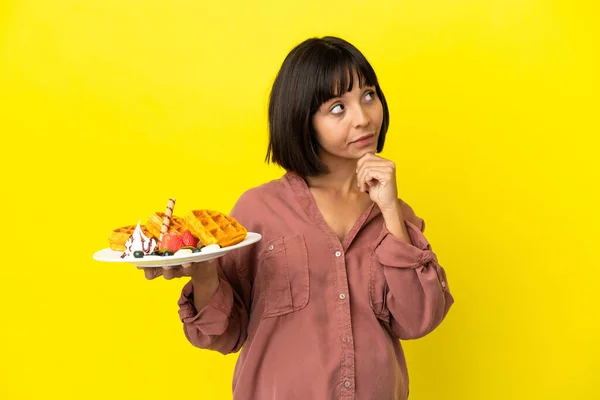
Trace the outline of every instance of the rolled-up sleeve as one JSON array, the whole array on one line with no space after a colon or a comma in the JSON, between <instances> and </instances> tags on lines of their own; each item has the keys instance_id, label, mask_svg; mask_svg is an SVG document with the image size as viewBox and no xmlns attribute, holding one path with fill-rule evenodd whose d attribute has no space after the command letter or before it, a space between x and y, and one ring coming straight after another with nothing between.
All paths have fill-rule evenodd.
<instances>
[{"instance_id":1,"label":"rolled-up sleeve","mask_svg":"<svg viewBox=\"0 0 600 400\"><path fill-rule=\"evenodd\" d=\"M411 238L412 244L407 243L396 238L384 227L380 236L376 243L375 252L376 260L383 266L386 279L389 288L386 299L386 304L392 316L391 324L392 331L399 339L413 339L421 337L429 333L442 322L454 300L450 293L445 271L439 264L436 256L422 231L424 227L424 222L420 228L405 219L405 224Z\"/></svg>"},{"instance_id":2,"label":"rolled-up sleeve","mask_svg":"<svg viewBox=\"0 0 600 400\"><path fill-rule=\"evenodd\" d=\"M179 302L179 313L181 321L186 325L192 324L204 335L222 335L226 331L229 324L229 319L232 315L233 307L233 292L229 283L222 279L219 279L219 287L207 305L199 311L196 311L193 301L193 288L191 280L184 287Z\"/></svg>"},{"instance_id":3,"label":"rolled-up sleeve","mask_svg":"<svg viewBox=\"0 0 600 400\"><path fill-rule=\"evenodd\" d=\"M246 340L251 306L251 298L252 286L248 268L255 256L255 246L246 246L234 250L216 259L219 281L219 286L209 302L200 310L196 310L194 303L193 286L191 280L183 288L178 302L179 308L179 316L183 326L186 337L196 347L218 351L224 354L233 353L239 351ZM231 211L230 215L235 218L250 231L255 232L263 231L255 218L257 204L260 204L260 199L256 197L254 192L245 192L239 199Z\"/></svg>"},{"instance_id":4,"label":"rolled-up sleeve","mask_svg":"<svg viewBox=\"0 0 600 400\"><path fill-rule=\"evenodd\" d=\"M241 295L237 293L225 274L220 274L218 287L211 299L201 310L196 310L194 303L194 298L192 281L188 282L183 288L178 302L180 319L183 324L184 332L188 340L196 347L218 351L223 354L227 354L239 351L247 336L248 313ZM221 259L229 258L226 256ZM239 288L240 292L244 290Z\"/></svg>"}]
</instances>

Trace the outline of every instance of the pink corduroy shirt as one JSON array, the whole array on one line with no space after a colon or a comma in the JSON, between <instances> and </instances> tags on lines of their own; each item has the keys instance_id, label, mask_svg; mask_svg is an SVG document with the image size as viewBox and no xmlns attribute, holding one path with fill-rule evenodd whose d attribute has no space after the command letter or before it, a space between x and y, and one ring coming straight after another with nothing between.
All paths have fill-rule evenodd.
<instances>
[{"instance_id":1,"label":"pink corduroy shirt","mask_svg":"<svg viewBox=\"0 0 600 400\"><path fill-rule=\"evenodd\" d=\"M380 211L374 203L360 217L342 243L325 222L304 179L294 173L286 173L283 177L247 191L240 198L230 213L249 230L263 234L263 239L256 244L233 251L217 260L221 284L210 302L201 310L194 309L192 281L184 286L179 302L179 313L186 337L195 346L227 354L240 351L233 377L233 399L238 400L318 400L341 399L374 400L403 400L408 398L409 385L406 362L399 339L414 339L426 335L441 323L453 302L445 274L423 233L424 221L415 214L410 206L399 199L413 245L398 240L386 228Z\"/></svg>"}]
</instances>

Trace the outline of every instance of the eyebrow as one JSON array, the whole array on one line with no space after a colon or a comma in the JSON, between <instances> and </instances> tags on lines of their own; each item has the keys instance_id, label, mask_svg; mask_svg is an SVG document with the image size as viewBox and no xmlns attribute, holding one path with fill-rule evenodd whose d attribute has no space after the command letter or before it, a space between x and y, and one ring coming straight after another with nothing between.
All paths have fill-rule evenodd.
<instances>
[{"instance_id":1,"label":"eyebrow","mask_svg":"<svg viewBox=\"0 0 600 400\"><path fill-rule=\"evenodd\" d=\"M351 92L349 90L342 95L338 96L335 96L327 100L322 104L324 104L328 103L334 100L342 98L346 96ZM367 90L375 90L377 86L373 85L365 85L361 88L363 92Z\"/></svg>"}]
</instances>

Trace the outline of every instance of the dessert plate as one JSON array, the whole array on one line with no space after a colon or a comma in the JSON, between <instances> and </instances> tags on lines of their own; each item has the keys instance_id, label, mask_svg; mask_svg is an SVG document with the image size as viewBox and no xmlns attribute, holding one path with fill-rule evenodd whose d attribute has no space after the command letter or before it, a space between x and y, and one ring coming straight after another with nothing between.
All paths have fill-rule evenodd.
<instances>
[{"instance_id":1,"label":"dessert plate","mask_svg":"<svg viewBox=\"0 0 600 400\"><path fill-rule=\"evenodd\" d=\"M121 258L123 252L117 251L107 248L97 251L93 256L94 260L105 262L122 263L132 264L141 267L159 267L180 265L186 263L207 261L213 259L218 258L235 249L241 248L258 242L262 237L259 233L248 232L246 238L240 243L227 247L203 251L197 253L185 254L180 254L168 256L152 256L146 255L142 258L137 258L131 257L125 258Z\"/></svg>"}]
</instances>

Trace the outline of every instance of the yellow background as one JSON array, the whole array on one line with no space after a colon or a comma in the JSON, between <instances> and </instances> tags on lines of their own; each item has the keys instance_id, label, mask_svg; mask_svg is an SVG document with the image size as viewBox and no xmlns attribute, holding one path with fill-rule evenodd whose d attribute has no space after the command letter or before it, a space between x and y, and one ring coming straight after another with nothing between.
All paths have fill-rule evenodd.
<instances>
[{"instance_id":1,"label":"yellow background","mask_svg":"<svg viewBox=\"0 0 600 400\"><path fill-rule=\"evenodd\" d=\"M166 399L177 398L228 399L235 357L195 349L184 339L176 304L183 281L146 281L137 268L93 262L92 253L106 246L109 231L163 210L169 197L177 197L176 214L195 208L215 208L227 212L243 190L281 175L281 170L263 164L267 134L266 104L272 80L288 50L307 37L334 34L350 40L364 52L375 67L392 111L385 156L397 162L400 195L427 221L427 235L447 273L457 302L440 328L424 339L404 343L411 377L411 399L600 399L597 375L600 356L598 241L599 237L598 174L599 9L592 2L511 0L481 1L406 0L400 1L287 2L118 0L86 1L3 0L0 4L0 92L2 252L0 279L0 399Z\"/></svg>"}]
</instances>

